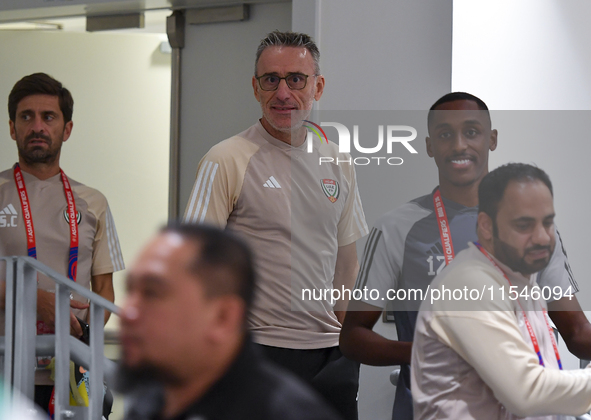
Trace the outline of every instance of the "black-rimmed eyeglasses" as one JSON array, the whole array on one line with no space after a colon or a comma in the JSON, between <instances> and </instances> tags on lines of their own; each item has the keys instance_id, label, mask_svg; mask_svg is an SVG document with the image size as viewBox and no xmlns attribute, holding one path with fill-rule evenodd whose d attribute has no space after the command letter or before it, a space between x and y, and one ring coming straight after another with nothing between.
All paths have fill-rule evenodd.
<instances>
[{"instance_id":1,"label":"black-rimmed eyeglasses","mask_svg":"<svg viewBox=\"0 0 591 420\"><path fill-rule=\"evenodd\" d=\"M273 91L277 90L281 80L285 80L288 87L292 90L301 90L305 88L307 83L307 79L309 75L298 73L293 73L284 77L280 77L276 75L270 74L265 74L261 76L255 77L257 80L261 89L264 91Z\"/></svg>"}]
</instances>

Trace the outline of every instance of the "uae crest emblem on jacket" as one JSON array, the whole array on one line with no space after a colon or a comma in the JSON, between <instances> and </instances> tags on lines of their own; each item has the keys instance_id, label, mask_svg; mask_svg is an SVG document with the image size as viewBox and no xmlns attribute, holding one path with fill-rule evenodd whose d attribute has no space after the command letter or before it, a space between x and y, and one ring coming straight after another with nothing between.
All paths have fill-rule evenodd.
<instances>
[{"instance_id":1,"label":"uae crest emblem on jacket","mask_svg":"<svg viewBox=\"0 0 591 420\"><path fill-rule=\"evenodd\" d=\"M337 181L330 179L321 179L321 185L322 189L327 198L333 203L335 203L339 197L340 191L339 185Z\"/></svg>"}]
</instances>

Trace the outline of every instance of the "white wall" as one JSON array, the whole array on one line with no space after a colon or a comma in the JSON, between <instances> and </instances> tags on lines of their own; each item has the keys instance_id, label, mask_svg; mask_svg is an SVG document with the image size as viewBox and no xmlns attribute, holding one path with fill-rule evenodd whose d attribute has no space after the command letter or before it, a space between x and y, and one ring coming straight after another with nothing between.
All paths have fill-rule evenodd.
<instances>
[{"instance_id":1,"label":"white wall","mask_svg":"<svg viewBox=\"0 0 591 420\"><path fill-rule=\"evenodd\" d=\"M518 1L504 0L454 0L453 55L452 87L456 90L464 90L482 97L492 109L560 110L569 109L591 109L591 80L588 76L591 69L591 55L587 41L591 32L586 18L591 12L591 3L572 0L559 1L553 0L522 0Z\"/></svg>"},{"instance_id":2,"label":"white wall","mask_svg":"<svg viewBox=\"0 0 591 420\"><path fill-rule=\"evenodd\" d=\"M587 212L590 202L586 195L586 180L589 176L588 157L591 153L591 144L588 140L588 122L591 116L591 51L588 46L591 30L587 18L591 12L591 3L578 1L532 0L511 1L507 0L454 0L453 90L467 91L481 97L492 109L521 111L493 113L493 123L499 130L499 147L491 156L491 168L512 161L535 163L549 174L554 184L557 221L575 277L581 290L577 297L585 310L591 310L591 287L586 273L588 240L591 233ZM577 368L575 356L565 357L567 350L562 346L561 351L568 367ZM529 113L523 110L545 110ZM586 110L576 112L563 110Z\"/></svg>"},{"instance_id":3,"label":"white wall","mask_svg":"<svg viewBox=\"0 0 591 420\"><path fill-rule=\"evenodd\" d=\"M61 164L65 172L74 179L100 190L108 199L116 224L126 264L130 263L139 248L167 218L170 97L170 55L163 55L158 51L162 36L152 35L97 34L17 31L13 32L0 31L0 97L5 104L13 84L25 75L40 71L48 73L58 79L71 91L75 101L73 119L74 125L71 137L63 146ZM9 135L7 111L4 107L6 125L0 141L0 169L9 168L17 159L16 147ZM123 293L123 272L115 276L116 303L120 304ZM114 322L109 321L109 328L115 328Z\"/></svg>"}]
</instances>

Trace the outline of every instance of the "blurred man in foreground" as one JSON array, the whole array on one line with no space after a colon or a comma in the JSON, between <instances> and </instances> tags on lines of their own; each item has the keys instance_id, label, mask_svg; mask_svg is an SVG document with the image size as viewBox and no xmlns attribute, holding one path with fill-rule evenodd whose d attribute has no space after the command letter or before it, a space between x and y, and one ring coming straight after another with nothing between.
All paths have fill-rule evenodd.
<instances>
[{"instance_id":1,"label":"blurred man in foreground","mask_svg":"<svg viewBox=\"0 0 591 420\"><path fill-rule=\"evenodd\" d=\"M246 331L246 318L252 301L255 279L251 255L247 247L230 233L206 226L181 225L166 228L146 246L129 272L127 283L127 297L122 316L121 337L123 352L119 380L119 388L131 397L126 419L172 419L179 420L192 418L221 419L339 419L336 415L298 380L264 360L252 343Z\"/></svg>"}]
</instances>

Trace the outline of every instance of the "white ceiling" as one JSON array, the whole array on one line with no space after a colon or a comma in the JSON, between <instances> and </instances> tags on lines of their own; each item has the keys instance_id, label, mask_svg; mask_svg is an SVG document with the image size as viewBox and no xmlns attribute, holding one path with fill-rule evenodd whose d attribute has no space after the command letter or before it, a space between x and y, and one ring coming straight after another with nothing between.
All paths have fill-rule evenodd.
<instances>
[{"instance_id":1,"label":"white ceiling","mask_svg":"<svg viewBox=\"0 0 591 420\"><path fill-rule=\"evenodd\" d=\"M0 30L56 30L78 32L86 32L86 17L73 17L71 18L57 18L0 24ZM145 20L145 27L141 29L125 29L113 31L107 31L110 32L141 33L155 33L166 34L166 17L171 14L171 10L165 9L160 10L152 10L144 12Z\"/></svg>"}]
</instances>

